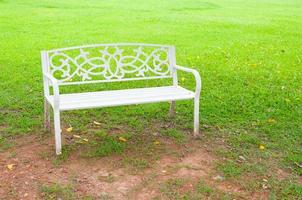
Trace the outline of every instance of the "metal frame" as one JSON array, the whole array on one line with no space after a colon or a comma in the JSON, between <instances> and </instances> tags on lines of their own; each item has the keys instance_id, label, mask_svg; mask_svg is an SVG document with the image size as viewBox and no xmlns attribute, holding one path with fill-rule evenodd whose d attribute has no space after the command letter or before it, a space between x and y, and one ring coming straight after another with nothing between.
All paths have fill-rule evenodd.
<instances>
[{"instance_id":1,"label":"metal frame","mask_svg":"<svg viewBox=\"0 0 302 200\"><path fill-rule=\"evenodd\" d=\"M144 103L165 101L170 100L171 103L169 113L172 117L175 112L175 101L181 99L190 99L194 98L194 136L199 135L199 106L201 86L201 79L199 74L196 70L176 65L175 46L165 45L146 44L128 43L119 43L117 44L98 44L65 48L64 48L41 52L42 65L44 92L44 115L45 119L44 126L46 130L50 128L50 123L49 106L53 108L56 151L57 155L61 154L61 138L60 115L60 111L65 110L62 104L67 95L61 94L60 96L59 86L68 85L93 83L110 82L125 81L142 80L164 78L173 78L173 86L153 88L146 88L145 94L148 94L145 98L151 98L149 99L142 99L145 101L132 101L130 102L125 99L117 103L120 105L127 105L135 103ZM127 78L120 77L112 79L87 81L85 80L74 82L65 82L55 78L51 71L51 60L49 54L56 52L60 52L60 54L65 55L62 52L70 50L75 50L79 49L82 54L82 48L113 47L119 50L120 46L135 47L141 48L142 47L146 48L151 47L160 49L167 48L168 50L167 55L167 59L169 66L169 75L149 76L145 77L143 72L143 77ZM183 88L178 85L177 72L178 70L193 74L196 82L195 92L194 93ZM125 90L115 91L115 94L120 96L128 92L133 94L136 90ZM96 95L95 93L82 93L81 96L75 94L74 98L83 98L86 96ZM162 94L149 94L151 92L162 91L170 91L165 96ZM87 105L86 108L99 107L105 107L100 104L95 105ZM107 94L103 92L98 94L97 95L103 95L102 98L105 99L103 96ZM113 104L103 104L106 106L116 106ZM53 95L50 95L50 88L52 88ZM72 110L74 107L69 107L68 110ZM104 66L99 66L91 65L94 67L102 67ZM80 109L76 105L74 109ZM116 59L112 54L111 58ZM135 73L142 68L140 68L136 70ZM102 99L97 99L98 101L102 101ZM156 55L154 52L152 56ZM165 64L163 60L161 63ZM159 69L161 66L157 66ZM169 96L170 92L172 96ZM64 63L66 64L68 60Z\"/></svg>"}]
</instances>

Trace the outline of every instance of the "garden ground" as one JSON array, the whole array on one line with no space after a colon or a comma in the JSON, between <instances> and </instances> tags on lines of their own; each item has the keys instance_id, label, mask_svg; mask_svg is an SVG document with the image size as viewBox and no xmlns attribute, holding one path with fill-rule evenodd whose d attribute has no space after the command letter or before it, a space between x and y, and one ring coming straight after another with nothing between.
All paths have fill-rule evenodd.
<instances>
[{"instance_id":1,"label":"garden ground","mask_svg":"<svg viewBox=\"0 0 302 200\"><path fill-rule=\"evenodd\" d=\"M0 199L32 199L33 195L38 199L111 199L153 199L286 199L300 199L302 195L301 177L302 169L302 87L302 3L297 0L248 0L172 1L120 0L106 1L90 0L86 1L10 0L0 0L0 166ZM198 69L204 82L201 98L201 137L197 140L191 138L193 115L193 103L189 101L177 102L175 119L167 117L169 103L163 103L66 112L61 113L64 141L63 154L57 158L54 154L54 135L43 131L43 101L40 50L95 43L111 43L115 42L134 42L172 44L176 46L177 64ZM162 84L168 82L141 82L129 83L99 84L91 87L61 88L62 92L117 89ZM180 72L180 84L190 89L194 88L194 78Z\"/></svg>"}]
</instances>

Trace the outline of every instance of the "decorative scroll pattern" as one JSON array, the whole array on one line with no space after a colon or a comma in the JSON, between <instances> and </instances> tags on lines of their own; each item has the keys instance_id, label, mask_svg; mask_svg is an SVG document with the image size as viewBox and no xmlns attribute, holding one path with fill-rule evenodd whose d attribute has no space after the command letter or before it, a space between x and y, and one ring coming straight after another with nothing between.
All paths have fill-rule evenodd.
<instances>
[{"instance_id":1,"label":"decorative scroll pattern","mask_svg":"<svg viewBox=\"0 0 302 200\"><path fill-rule=\"evenodd\" d=\"M73 81L112 80L116 79L119 80L125 78L154 77L170 76L171 72L169 60L169 47L125 46L108 46L106 47L88 47L76 49L72 53L68 52L71 50L61 51L57 51L49 54L49 70L52 75L57 78L61 82Z\"/></svg>"}]
</instances>

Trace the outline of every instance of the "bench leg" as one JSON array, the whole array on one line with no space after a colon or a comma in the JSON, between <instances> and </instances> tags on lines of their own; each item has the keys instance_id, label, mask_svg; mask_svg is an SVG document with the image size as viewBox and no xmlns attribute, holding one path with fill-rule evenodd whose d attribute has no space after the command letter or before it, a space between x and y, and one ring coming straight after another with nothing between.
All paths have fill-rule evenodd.
<instances>
[{"instance_id":1,"label":"bench leg","mask_svg":"<svg viewBox=\"0 0 302 200\"><path fill-rule=\"evenodd\" d=\"M45 131L49 131L50 129L50 121L49 108L50 108L49 104L45 98L44 100L44 129Z\"/></svg>"},{"instance_id":2,"label":"bench leg","mask_svg":"<svg viewBox=\"0 0 302 200\"><path fill-rule=\"evenodd\" d=\"M58 109L54 109L54 122L55 136L56 152L57 155L60 155L61 153L61 135L60 118L60 111Z\"/></svg>"},{"instance_id":3,"label":"bench leg","mask_svg":"<svg viewBox=\"0 0 302 200\"><path fill-rule=\"evenodd\" d=\"M199 134L199 98L194 98L194 134L193 132L194 137L197 137Z\"/></svg>"},{"instance_id":4,"label":"bench leg","mask_svg":"<svg viewBox=\"0 0 302 200\"><path fill-rule=\"evenodd\" d=\"M175 101L171 101L170 103L169 116L170 117L174 117L175 115Z\"/></svg>"}]
</instances>

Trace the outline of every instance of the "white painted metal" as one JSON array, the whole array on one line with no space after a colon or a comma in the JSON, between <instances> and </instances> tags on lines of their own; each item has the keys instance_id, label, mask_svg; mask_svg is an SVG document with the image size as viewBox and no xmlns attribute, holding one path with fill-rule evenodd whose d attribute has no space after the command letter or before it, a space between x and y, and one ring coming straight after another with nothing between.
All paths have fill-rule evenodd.
<instances>
[{"instance_id":1,"label":"white painted metal","mask_svg":"<svg viewBox=\"0 0 302 200\"><path fill-rule=\"evenodd\" d=\"M170 61L171 61L170 63L172 67L172 73L171 71L173 78L173 85L176 86L178 85L178 82L177 71L175 67L176 65L176 60L175 47L173 46L171 47L170 48L169 53ZM170 117L174 117L175 115L175 109L176 103L175 101L171 101L170 104L169 115Z\"/></svg>"},{"instance_id":2,"label":"white painted metal","mask_svg":"<svg viewBox=\"0 0 302 200\"><path fill-rule=\"evenodd\" d=\"M194 98L194 137L199 133L199 102L201 86L201 81L198 71L176 65L175 50L174 46L147 44L119 43L121 44L100 44L58 49L47 51L42 51L41 55L42 59L43 81L44 85L45 111L45 128L49 130L49 105L53 107L56 148L56 154L61 154L61 139L60 116L60 111L101 107L105 107L146 103L167 101L171 101L170 114L174 113L175 101ZM59 94L59 86L68 85L92 83L156 79L158 78L173 78L173 85L161 87L143 88L94 92L63 94ZM177 74L177 70L191 73L195 76L196 84L195 92L190 91L182 87L178 86ZM79 54L73 57L65 51L77 50ZM89 50L97 48L98 56L91 56ZM124 48L132 48L132 54L125 53ZM51 96L49 89L53 90ZM76 81L71 80L75 77ZM112 68L112 62L115 67Z\"/></svg>"},{"instance_id":3,"label":"white painted metal","mask_svg":"<svg viewBox=\"0 0 302 200\"><path fill-rule=\"evenodd\" d=\"M50 74L56 76L60 85L64 83L71 84L67 82L73 82L79 84L87 83L92 81L97 82L110 82L113 80L117 81L125 79L126 80L158 78L171 78L171 64L169 47L161 46L152 47L138 45L134 46L124 46L113 45L109 46L99 46L96 51L96 47L81 47L75 56L70 50L48 52L49 62L48 70Z\"/></svg>"},{"instance_id":4,"label":"white painted metal","mask_svg":"<svg viewBox=\"0 0 302 200\"><path fill-rule=\"evenodd\" d=\"M197 70L192 69L176 65L175 68L182 71L192 73L194 75L196 83L195 93L194 102L194 136L196 137L199 133L199 103L200 99L201 83L201 79L199 74Z\"/></svg>"},{"instance_id":5,"label":"white painted metal","mask_svg":"<svg viewBox=\"0 0 302 200\"><path fill-rule=\"evenodd\" d=\"M193 99L194 97L194 93L179 86L176 87L172 86L168 86L166 87L142 88L136 89L118 90L95 92L82 93L64 94L60 94L60 102L59 107L61 111L67 110L82 109L102 107L107 107L125 105L138 104L142 104L146 103L168 101L174 100ZM52 106L54 101L54 96L49 96L49 102Z\"/></svg>"}]
</instances>

